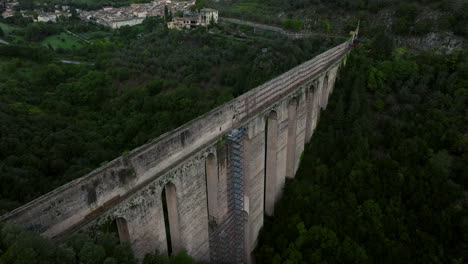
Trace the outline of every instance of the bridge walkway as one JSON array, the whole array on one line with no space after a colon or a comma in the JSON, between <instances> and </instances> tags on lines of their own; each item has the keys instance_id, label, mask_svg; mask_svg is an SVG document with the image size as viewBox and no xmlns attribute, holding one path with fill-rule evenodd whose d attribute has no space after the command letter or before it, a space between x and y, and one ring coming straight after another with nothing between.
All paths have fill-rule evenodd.
<instances>
[{"instance_id":1,"label":"bridge walkway","mask_svg":"<svg viewBox=\"0 0 468 264\"><path fill-rule=\"evenodd\" d=\"M286 36L293 39L297 39L310 37L317 36L325 37L340 38L344 38L346 37L336 35L332 35L323 33L311 32L296 32L288 31L280 27L273 26L254 22L248 21L232 18L223 17L219 17L219 20L222 21L231 23L235 24L249 26L258 29L275 32Z\"/></svg>"}]
</instances>

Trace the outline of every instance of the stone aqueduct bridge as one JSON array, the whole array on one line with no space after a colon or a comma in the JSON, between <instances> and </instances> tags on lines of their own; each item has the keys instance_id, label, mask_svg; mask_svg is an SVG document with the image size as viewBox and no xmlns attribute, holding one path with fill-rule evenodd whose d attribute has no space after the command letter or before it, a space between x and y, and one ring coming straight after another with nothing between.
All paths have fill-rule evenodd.
<instances>
[{"instance_id":1,"label":"stone aqueduct bridge","mask_svg":"<svg viewBox=\"0 0 468 264\"><path fill-rule=\"evenodd\" d=\"M272 215L275 202L280 198L285 179L294 177L304 145L311 137L318 121L321 109L325 109L340 66L344 64L351 47L351 40L327 51L295 68L192 121L117 159L83 177L73 181L1 217L0 221L11 221L52 239L61 239L78 230L94 231L109 223L117 225L120 241L129 243L138 259L156 249L164 253L175 252L184 249L192 256L199 260L237 263L248 263L265 215Z\"/></svg>"}]
</instances>

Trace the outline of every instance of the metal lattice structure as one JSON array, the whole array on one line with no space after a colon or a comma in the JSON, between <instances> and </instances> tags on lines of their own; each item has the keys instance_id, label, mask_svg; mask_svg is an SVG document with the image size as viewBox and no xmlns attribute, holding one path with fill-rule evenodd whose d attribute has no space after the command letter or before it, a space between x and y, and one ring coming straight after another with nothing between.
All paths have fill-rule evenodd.
<instances>
[{"instance_id":1,"label":"metal lattice structure","mask_svg":"<svg viewBox=\"0 0 468 264\"><path fill-rule=\"evenodd\" d=\"M244 231L246 219L246 215L244 211L244 183L243 160L243 146L242 142L245 132L244 128L232 130L228 135L227 142L229 171L228 184L228 216L220 224L212 223L210 226L210 234L211 256L212 261L217 262L236 263L244 263Z\"/></svg>"},{"instance_id":2,"label":"metal lattice structure","mask_svg":"<svg viewBox=\"0 0 468 264\"><path fill-rule=\"evenodd\" d=\"M244 231L245 225L244 202L244 191L243 154L243 150L242 139L246 129L241 128L232 131L229 133L228 138L229 163L230 175L228 183L229 197L228 203L234 219L233 235L232 239L234 244L232 250L232 259L234 263L244 263Z\"/></svg>"}]
</instances>

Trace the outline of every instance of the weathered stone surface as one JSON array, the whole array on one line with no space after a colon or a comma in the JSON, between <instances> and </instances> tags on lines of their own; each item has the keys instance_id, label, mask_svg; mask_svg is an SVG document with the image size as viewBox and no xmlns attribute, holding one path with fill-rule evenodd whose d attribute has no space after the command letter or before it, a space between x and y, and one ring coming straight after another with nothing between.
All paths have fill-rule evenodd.
<instances>
[{"instance_id":1,"label":"weathered stone surface","mask_svg":"<svg viewBox=\"0 0 468 264\"><path fill-rule=\"evenodd\" d=\"M265 186L268 192L268 206L270 211L281 196L288 169L289 176L293 176L298 167L305 143L312 134L318 121L320 109L325 107L334 84L338 69L351 49L348 41L332 49L192 121L113 161L83 177L73 181L1 217L0 221L11 221L51 238L59 239L79 230L92 232L104 224L116 220L123 240L129 241L138 259L157 249L161 252L168 252L162 196L164 186L171 186L172 196L166 198L171 219L177 219L177 235L180 241L172 245L172 249L183 248L196 259L209 261L215 255L219 256L230 250L220 247L228 240L233 224L243 228L242 259L248 263L265 215ZM226 146L226 134L241 127L246 129L242 142L243 152L241 159L243 186L241 200L243 208L241 218L232 212L233 182L233 149ZM269 125L275 136L271 138L275 143L267 157L267 120L273 110L277 120ZM273 179L265 185L266 171ZM294 108L290 107L292 101L296 102ZM270 162L269 171L264 164ZM327 75L328 85L323 84ZM313 85L311 93L306 91ZM235 235L238 242L240 233ZM239 219L244 219L240 226ZM208 187L207 175L210 179Z\"/></svg>"},{"instance_id":2,"label":"weathered stone surface","mask_svg":"<svg viewBox=\"0 0 468 264\"><path fill-rule=\"evenodd\" d=\"M434 49L438 52L444 54L448 54L457 49L462 49L466 44L465 39L450 32L431 32L421 36L404 36L395 37L398 45L413 47L412 48L420 51L424 51Z\"/></svg>"}]
</instances>

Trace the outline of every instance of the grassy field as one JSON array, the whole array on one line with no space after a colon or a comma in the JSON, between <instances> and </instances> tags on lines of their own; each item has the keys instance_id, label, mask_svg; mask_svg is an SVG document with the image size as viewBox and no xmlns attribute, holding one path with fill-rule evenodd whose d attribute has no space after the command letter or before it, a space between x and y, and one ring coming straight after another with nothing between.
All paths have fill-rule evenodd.
<instances>
[{"instance_id":1,"label":"grassy field","mask_svg":"<svg viewBox=\"0 0 468 264\"><path fill-rule=\"evenodd\" d=\"M88 32L80 33L79 35L84 38L88 40L88 41L92 41L94 39L102 39L108 37L106 36L111 36L112 34L111 32L101 31L92 31Z\"/></svg>"},{"instance_id":2,"label":"grassy field","mask_svg":"<svg viewBox=\"0 0 468 264\"><path fill-rule=\"evenodd\" d=\"M15 28L9 25L2 23L0 23L0 26L4 32L4 33L9 34L15 29Z\"/></svg>"},{"instance_id":3,"label":"grassy field","mask_svg":"<svg viewBox=\"0 0 468 264\"><path fill-rule=\"evenodd\" d=\"M253 12L259 7L260 7L259 3L255 2L256 1L250 2L252 1L247 1L245 2L241 2L235 5L234 10L236 11Z\"/></svg>"},{"instance_id":4,"label":"grassy field","mask_svg":"<svg viewBox=\"0 0 468 264\"><path fill-rule=\"evenodd\" d=\"M23 36L19 35L17 35L15 31L20 31L23 29L21 28L12 26L4 23L0 23L0 27L1 27L5 34L5 36L3 39L10 41L8 42L13 42L13 43L22 41L24 38Z\"/></svg>"},{"instance_id":5,"label":"grassy field","mask_svg":"<svg viewBox=\"0 0 468 264\"><path fill-rule=\"evenodd\" d=\"M49 47L49 45L54 49L62 48L63 49L74 49L83 47L83 44L74 37L70 35L65 33L61 33L61 34L48 37L42 41L42 45Z\"/></svg>"}]
</instances>

